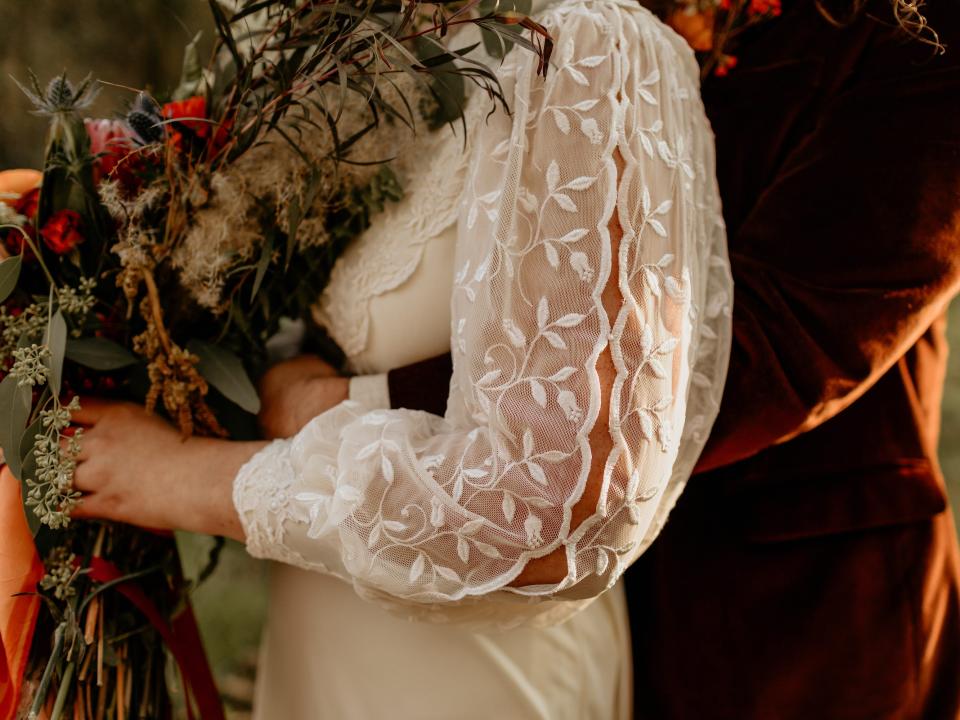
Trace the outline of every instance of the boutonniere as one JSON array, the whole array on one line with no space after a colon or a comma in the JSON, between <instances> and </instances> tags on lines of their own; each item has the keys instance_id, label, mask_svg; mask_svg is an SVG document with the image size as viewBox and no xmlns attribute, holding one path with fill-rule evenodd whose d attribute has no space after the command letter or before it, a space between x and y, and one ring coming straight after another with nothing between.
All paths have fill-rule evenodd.
<instances>
[{"instance_id":1,"label":"boutonniere","mask_svg":"<svg viewBox=\"0 0 960 720\"><path fill-rule=\"evenodd\" d=\"M778 17L781 13L781 0L674 0L667 11L666 22L687 41L696 54L701 67L701 77L711 74L720 77L725 76L738 65L735 47L738 39L743 31L760 23Z\"/></svg>"}]
</instances>

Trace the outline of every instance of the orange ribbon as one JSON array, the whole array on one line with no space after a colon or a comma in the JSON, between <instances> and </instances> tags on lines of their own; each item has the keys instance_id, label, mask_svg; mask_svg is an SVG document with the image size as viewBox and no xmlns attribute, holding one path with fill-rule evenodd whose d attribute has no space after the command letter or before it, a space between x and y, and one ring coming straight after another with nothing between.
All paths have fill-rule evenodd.
<instances>
[{"instance_id":1,"label":"orange ribbon","mask_svg":"<svg viewBox=\"0 0 960 720\"><path fill-rule=\"evenodd\" d=\"M19 482L5 466L0 471L0 570L0 720L13 720L18 707L20 691L39 609L40 599L35 595L17 596L18 593L32 593L44 573L22 506ZM19 195L38 186L43 176L38 171L23 169L0 172L0 195ZM1 197L0 200L12 205L16 198Z\"/></svg>"},{"instance_id":2,"label":"orange ribbon","mask_svg":"<svg viewBox=\"0 0 960 720\"><path fill-rule=\"evenodd\" d=\"M18 596L19 593L32 593L45 572L36 550L33 538L26 521L21 500L20 483L5 466L0 473L0 535L4 539L0 551L0 651L0 720L13 720L19 704L20 691L41 600L35 595Z\"/></svg>"}]
</instances>

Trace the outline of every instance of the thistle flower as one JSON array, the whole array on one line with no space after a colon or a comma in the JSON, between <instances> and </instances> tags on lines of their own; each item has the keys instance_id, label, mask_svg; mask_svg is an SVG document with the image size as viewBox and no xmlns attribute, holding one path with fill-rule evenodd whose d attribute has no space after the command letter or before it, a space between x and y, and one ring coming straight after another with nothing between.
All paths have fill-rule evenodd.
<instances>
[{"instance_id":1,"label":"thistle flower","mask_svg":"<svg viewBox=\"0 0 960 720\"><path fill-rule=\"evenodd\" d=\"M30 81L32 88L28 88L15 79L13 80L35 106L34 114L45 116L51 116L63 113L71 113L75 111L88 108L99 94L99 89L93 86L92 75L88 75L77 88L68 80L65 73L58 77L53 78L48 84L46 90L42 89L36 75L29 70Z\"/></svg>"},{"instance_id":2,"label":"thistle flower","mask_svg":"<svg viewBox=\"0 0 960 720\"><path fill-rule=\"evenodd\" d=\"M135 134L137 140L143 145L156 143L162 140L164 135L162 114L160 106L146 93L140 92L135 100L126 118L128 124Z\"/></svg>"}]
</instances>

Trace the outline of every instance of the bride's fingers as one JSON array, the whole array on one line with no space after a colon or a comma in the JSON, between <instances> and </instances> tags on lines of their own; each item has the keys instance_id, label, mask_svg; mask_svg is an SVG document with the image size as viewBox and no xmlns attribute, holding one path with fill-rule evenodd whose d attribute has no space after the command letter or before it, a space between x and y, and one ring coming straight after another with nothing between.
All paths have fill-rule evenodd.
<instances>
[{"instance_id":1,"label":"bride's fingers","mask_svg":"<svg viewBox=\"0 0 960 720\"><path fill-rule=\"evenodd\" d=\"M117 403L90 396L79 397L80 408L72 413L71 417L74 424L82 426L93 426L98 422L109 408Z\"/></svg>"}]
</instances>

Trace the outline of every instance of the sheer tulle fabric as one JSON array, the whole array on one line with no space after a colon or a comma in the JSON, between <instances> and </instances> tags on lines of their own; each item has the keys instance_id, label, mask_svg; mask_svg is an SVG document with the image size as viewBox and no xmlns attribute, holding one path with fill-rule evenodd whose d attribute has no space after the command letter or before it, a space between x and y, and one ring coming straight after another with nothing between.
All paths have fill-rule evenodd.
<instances>
[{"instance_id":1,"label":"sheer tulle fabric","mask_svg":"<svg viewBox=\"0 0 960 720\"><path fill-rule=\"evenodd\" d=\"M657 535L695 464L718 408L729 350L731 286L714 166L713 139L699 96L697 64L683 41L633 2L566 0L539 17L557 42L548 79L536 76L536 58L521 49L510 52L499 73L513 111L489 117L471 107L470 161L460 178L458 237L451 334L454 369L446 418L403 409L368 412L348 401L315 418L295 439L272 443L240 472L234 496L251 554L342 576L364 595L436 620L479 619L503 624L559 621L610 586ZM588 439L602 404L595 360L609 346L616 368L608 422L615 448L606 459L602 491L592 516L571 530L571 509L582 496L593 457ZM568 558L568 575L557 584L508 588L529 561L561 547ZM599 299L607 283L616 283L624 300L612 325ZM621 229L617 277L612 277L610 223L615 212Z\"/></svg>"}]
</instances>

